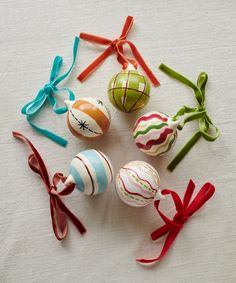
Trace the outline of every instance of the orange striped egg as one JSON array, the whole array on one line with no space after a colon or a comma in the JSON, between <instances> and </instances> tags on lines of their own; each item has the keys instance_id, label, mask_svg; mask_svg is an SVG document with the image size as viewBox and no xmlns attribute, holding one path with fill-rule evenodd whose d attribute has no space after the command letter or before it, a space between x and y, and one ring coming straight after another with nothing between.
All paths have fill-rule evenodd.
<instances>
[{"instance_id":1,"label":"orange striped egg","mask_svg":"<svg viewBox=\"0 0 236 283\"><path fill-rule=\"evenodd\" d=\"M67 119L67 123L68 127L72 134L79 138L84 140L93 139L97 139L101 137L108 131L110 124L111 117L108 109L103 102L95 98L89 97L85 97L87 98L82 98L75 101L65 101L68 108Z\"/></svg>"}]
</instances>

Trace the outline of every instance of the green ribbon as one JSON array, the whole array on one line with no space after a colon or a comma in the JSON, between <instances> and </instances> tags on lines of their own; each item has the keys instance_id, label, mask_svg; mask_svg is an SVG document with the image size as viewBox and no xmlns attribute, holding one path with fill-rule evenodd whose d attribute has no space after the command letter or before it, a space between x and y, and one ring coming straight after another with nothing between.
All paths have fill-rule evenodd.
<instances>
[{"instance_id":1,"label":"green ribbon","mask_svg":"<svg viewBox=\"0 0 236 283\"><path fill-rule=\"evenodd\" d=\"M183 126L187 123L196 120L198 120L199 129L189 140L174 158L168 166L168 170L173 171L175 168L190 150L198 140L202 137L207 141L212 142L216 140L219 135L219 129L215 126L207 113L205 103L205 89L208 78L207 73L201 72L198 77L197 83L196 85L188 79L163 64L162 63L159 67L162 71L171 77L177 80L193 89L198 105L197 107L193 108L186 106L181 107L180 109L173 118L174 121L180 116L186 115L182 123L178 127L179 130L182 130Z\"/></svg>"}]
</instances>

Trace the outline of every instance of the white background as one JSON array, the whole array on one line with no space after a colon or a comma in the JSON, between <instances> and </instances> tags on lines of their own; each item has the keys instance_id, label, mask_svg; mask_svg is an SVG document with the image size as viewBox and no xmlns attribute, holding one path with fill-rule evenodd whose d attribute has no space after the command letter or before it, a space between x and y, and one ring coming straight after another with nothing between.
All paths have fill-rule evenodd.
<instances>
[{"instance_id":1,"label":"white background","mask_svg":"<svg viewBox=\"0 0 236 283\"><path fill-rule=\"evenodd\" d=\"M236 2L219 0L154 1L83 1L79 0L63 1L0 0L0 19L1 145L0 238L0 282L125 282L133 283L146 282L191 282L236 282L236 224L235 220L236 206L235 168L236 162L235 150L236 54ZM30 138L43 156L51 174L57 171L68 173L68 166L73 156L81 150L94 147L103 151L111 158L116 173L124 163L133 160L146 160L156 167L161 177L162 185L176 190L182 195L190 178L194 179L198 188L208 180L216 185L216 195L188 223L165 258L152 269L147 269L135 263L135 256L157 255L162 245L157 243L152 244L148 234L162 223L152 206L141 209L135 209L127 206L118 199L113 187L106 193L97 197L86 197L76 191L65 200L68 205L87 227L88 231L83 238L70 223L68 238L63 242L55 240L51 225L48 196L42 182L27 166L28 147L11 137L11 130L17 130ZM35 96L39 88L48 82L51 67L55 54L63 55L65 70L70 64L74 36L83 31L111 38L118 36L127 15L134 15L135 21L129 37L136 45L161 82L161 87L153 89L150 104L140 112L127 115L118 111L109 103L106 93L107 84L112 75L121 69L114 54L84 83L80 85L75 76L104 49L81 41L75 69L67 83L73 90L77 97L96 96L106 102L112 113L112 125L106 137L97 143L88 143L77 140L69 132L65 124L65 116L54 115L50 109L44 109L37 122L69 139L69 144L65 150L32 130L20 112L21 107ZM207 71L209 75L206 95L209 114L221 130L221 137L213 144L201 140L172 174L167 172L166 165L196 128L196 124L186 126L171 153L161 158L146 157L135 147L131 136L133 124L137 117L151 110L159 110L172 115L184 104L195 106L194 96L191 90L171 79L157 69L161 61L195 81L200 71ZM167 211L171 209L171 203L167 201L164 205Z\"/></svg>"}]
</instances>

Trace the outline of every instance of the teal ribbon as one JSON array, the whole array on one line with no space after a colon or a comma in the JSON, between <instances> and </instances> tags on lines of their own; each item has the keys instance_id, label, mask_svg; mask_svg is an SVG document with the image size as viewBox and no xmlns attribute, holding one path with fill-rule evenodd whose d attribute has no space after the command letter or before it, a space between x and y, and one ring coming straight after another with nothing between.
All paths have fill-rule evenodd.
<instances>
[{"instance_id":1,"label":"teal ribbon","mask_svg":"<svg viewBox=\"0 0 236 283\"><path fill-rule=\"evenodd\" d=\"M75 96L73 92L67 87L58 88L57 85L65 79L69 75L72 70L75 63L78 47L79 42L79 38L75 37L73 48L73 58L72 63L68 71L63 74L59 76L60 70L64 59L60 56L56 56L54 60L51 72L50 77L49 83L45 84L43 88L41 88L35 98L24 106L21 111L22 114L26 115L27 119L29 123L36 131L52 140L62 146L66 146L67 140L57 135L46 129L40 127L33 123L32 119L48 100L53 110L57 114L62 114L66 112L67 108L66 106L62 107L58 107L57 99L55 95L65 91L68 95L69 100L74 100Z\"/></svg>"},{"instance_id":2,"label":"teal ribbon","mask_svg":"<svg viewBox=\"0 0 236 283\"><path fill-rule=\"evenodd\" d=\"M205 89L208 78L207 73L201 72L198 77L197 83L196 85L188 79L163 64L158 67L168 75L193 89L198 105L197 107L193 108L186 106L181 107L180 109L173 118L175 121L179 116L188 115L184 119L182 123L178 127L179 130L182 130L184 125L189 122L196 120L198 121L198 125L199 127L198 131L194 134L184 146L170 163L168 166L168 170L173 171L175 168L185 156L198 140L202 137L206 140L210 142L214 141L218 138L219 134L219 130L214 124L207 113L205 103Z\"/></svg>"}]
</instances>

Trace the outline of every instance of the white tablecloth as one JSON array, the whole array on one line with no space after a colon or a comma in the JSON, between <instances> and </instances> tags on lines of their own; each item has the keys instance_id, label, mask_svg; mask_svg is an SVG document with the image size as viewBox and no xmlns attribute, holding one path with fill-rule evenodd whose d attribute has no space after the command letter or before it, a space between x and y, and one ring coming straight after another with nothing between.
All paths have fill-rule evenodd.
<instances>
[{"instance_id":1,"label":"white tablecloth","mask_svg":"<svg viewBox=\"0 0 236 283\"><path fill-rule=\"evenodd\" d=\"M236 52L236 2L219 0L154 1L80 1L76 0L62 1L0 0L0 22L1 144L0 247L0 282L121 282L128 283L151 282L155 283L182 282L194 283L205 282L236 282L236 255L235 188L236 158L235 154ZM216 193L206 206L193 217L179 235L174 245L165 258L152 269L147 269L135 263L135 256L157 255L161 247L161 242L152 244L148 234L162 223L152 206L141 209L134 209L123 204L117 196L113 186L108 192L96 197L86 197L77 191L65 199L71 209L84 223L89 231L84 237L80 236L74 226L70 224L68 238L61 243L56 240L52 231L48 196L41 180L27 166L28 147L11 137L11 130L17 130L30 138L43 156L51 174L57 171L68 173L68 166L73 156L83 149L96 147L110 156L116 173L124 163L133 160L148 161L157 168L161 177L162 186L172 188L183 194L190 177L196 182L198 188L208 180L216 185ZM118 111L109 103L106 93L108 81L114 73L120 70L114 54L82 85L75 79L77 74L104 50L81 40L76 66L67 83L78 96L97 96L107 103L112 113L112 124L109 132L105 138L97 143L77 141L69 132L65 125L65 116L56 116L49 108L37 119L39 123L67 138L70 142L66 150L33 131L20 112L21 107L34 97L40 87L47 83L53 59L57 53L63 56L66 70L70 63L74 36L83 31L113 38L119 36L126 15L134 15L135 23L129 37L136 45L161 82L161 87L152 89L151 101L147 107L138 113L127 115ZM144 155L134 146L131 133L134 122L139 115L152 110L159 110L173 115L182 104L195 105L192 91L168 77L157 69L161 61L195 81L200 71L207 71L209 75L206 96L209 114L221 130L221 137L213 144L201 139L173 173L167 172L166 165L193 132L196 125L188 125L180 135L177 144L170 154L160 158L153 158ZM163 204L169 211L171 203Z\"/></svg>"}]
</instances>

